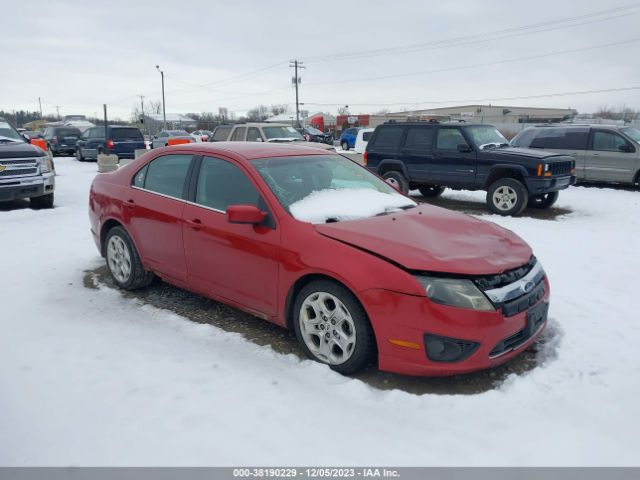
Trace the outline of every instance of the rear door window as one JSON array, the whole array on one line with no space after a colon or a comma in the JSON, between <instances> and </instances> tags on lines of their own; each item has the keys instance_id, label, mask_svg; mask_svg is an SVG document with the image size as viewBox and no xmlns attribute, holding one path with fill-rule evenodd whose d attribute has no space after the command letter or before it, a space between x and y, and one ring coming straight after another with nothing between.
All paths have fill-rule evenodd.
<instances>
[{"instance_id":1,"label":"rear door window","mask_svg":"<svg viewBox=\"0 0 640 480\"><path fill-rule=\"evenodd\" d=\"M376 130L376 134L372 140L371 145L381 149L389 149L394 150L399 147L404 131L403 127L397 126L399 127L383 127Z\"/></svg>"},{"instance_id":2,"label":"rear door window","mask_svg":"<svg viewBox=\"0 0 640 480\"><path fill-rule=\"evenodd\" d=\"M408 149L427 151L431 151L433 147L434 135L434 128L427 128L415 127L413 128L408 128L404 146Z\"/></svg>"},{"instance_id":3,"label":"rear door window","mask_svg":"<svg viewBox=\"0 0 640 480\"><path fill-rule=\"evenodd\" d=\"M534 131L535 135L530 141L529 147L534 148L564 150L585 150L587 144L589 128L544 128L540 128Z\"/></svg>"},{"instance_id":4,"label":"rear door window","mask_svg":"<svg viewBox=\"0 0 640 480\"><path fill-rule=\"evenodd\" d=\"M144 182L144 189L178 199L186 199L185 183L192 159L192 155L166 155L158 158L149 163L143 179L138 179L138 173L134 179L134 185L138 186L139 181Z\"/></svg>"}]
</instances>

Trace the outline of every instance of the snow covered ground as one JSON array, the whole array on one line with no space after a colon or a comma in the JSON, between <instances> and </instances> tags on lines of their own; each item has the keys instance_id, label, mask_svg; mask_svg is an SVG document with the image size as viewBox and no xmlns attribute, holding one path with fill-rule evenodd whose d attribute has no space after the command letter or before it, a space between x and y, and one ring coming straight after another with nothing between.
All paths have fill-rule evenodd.
<instances>
[{"instance_id":1,"label":"snow covered ground","mask_svg":"<svg viewBox=\"0 0 640 480\"><path fill-rule=\"evenodd\" d=\"M354 379L343 377L318 364L279 353L208 325L198 324L129 299L108 288L90 289L83 287L83 272L102 264L89 233L87 213L88 188L97 166L59 157L55 210L0 209L1 292L0 296L0 465L305 465L639 465L640 418L637 407L640 394L640 320L637 307L640 227L640 192L576 187L562 193L558 204L574 211L556 221L485 216L518 233L532 245L552 281L551 327L559 334L542 365L521 376L513 375L494 390L476 395L413 395L398 390L380 391ZM456 198L482 200L482 193L447 193Z\"/></svg>"}]
</instances>

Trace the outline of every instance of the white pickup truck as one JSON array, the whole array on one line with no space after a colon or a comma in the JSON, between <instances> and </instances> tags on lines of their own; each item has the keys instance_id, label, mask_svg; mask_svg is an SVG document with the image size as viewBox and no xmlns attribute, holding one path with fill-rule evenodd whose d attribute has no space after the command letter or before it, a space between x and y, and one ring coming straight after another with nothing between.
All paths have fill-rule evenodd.
<instances>
[{"instance_id":1,"label":"white pickup truck","mask_svg":"<svg viewBox=\"0 0 640 480\"><path fill-rule=\"evenodd\" d=\"M51 157L38 147L30 144L28 140L24 137L4 118L0 117L0 201L9 201L29 198L33 208L52 208L54 201L55 175L53 163Z\"/></svg>"}]
</instances>

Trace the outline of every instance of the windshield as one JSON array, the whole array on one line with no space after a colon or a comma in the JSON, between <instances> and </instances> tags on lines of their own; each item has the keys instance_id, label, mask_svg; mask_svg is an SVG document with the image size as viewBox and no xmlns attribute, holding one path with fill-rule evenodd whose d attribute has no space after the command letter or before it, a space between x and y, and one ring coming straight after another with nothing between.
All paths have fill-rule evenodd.
<instances>
[{"instance_id":1,"label":"windshield","mask_svg":"<svg viewBox=\"0 0 640 480\"><path fill-rule=\"evenodd\" d=\"M621 131L622 132L627 136L637 143L640 143L640 130L630 127L626 127L628 128L622 128Z\"/></svg>"},{"instance_id":2,"label":"windshield","mask_svg":"<svg viewBox=\"0 0 640 480\"><path fill-rule=\"evenodd\" d=\"M493 148L510 145L508 141L495 127L487 125L488 126L475 126L467 127L466 131L469 135L475 146L480 149Z\"/></svg>"},{"instance_id":3,"label":"windshield","mask_svg":"<svg viewBox=\"0 0 640 480\"><path fill-rule=\"evenodd\" d=\"M285 126L267 126L262 128L263 132L267 139L267 141L270 141L278 139L284 139L299 140L304 141L304 139L300 133L296 131L293 127Z\"/></svg>"},{"instance_id":4,"label":"windshield","mask_svg":"<svg viewBox=\"0 0 640 480\"><path fill-rule=\"evenodd\" d=\"M417 204L410 199L400 194L385 182L353 162L338 155L311 155L303 156L272 158L253 160L252 164L286 210L295 218L303 222L322 223L365 218L413 207Z\"/></svg>"},{"instance_id":5,"label":"windshield","mask_svg":"<svg viewBox=\"0 0 640 480\"><path fill-rule=\"evenodd\" d=\"M0 119L0 141L4 142L13 141L24 141L24 139L8 122L3 119Z\"/></svg>"}]
</instances>

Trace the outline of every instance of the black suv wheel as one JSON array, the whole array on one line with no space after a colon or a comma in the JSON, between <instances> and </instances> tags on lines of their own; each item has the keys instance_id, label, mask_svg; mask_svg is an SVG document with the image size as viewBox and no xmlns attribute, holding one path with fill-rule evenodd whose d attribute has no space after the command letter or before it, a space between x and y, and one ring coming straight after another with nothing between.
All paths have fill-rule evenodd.
<instances>
[{"instance_id":1,"label":"black suv wheel","mask_svg":"<svg viewBox=\"0 0 640 480\"><path fill-rule=\"evenodd\" d=\"M437 197L441 195L444 191L446 187L436 186L423 185L418 187L418 189L423 196L426 197Z\"/></svg>"},{"instance_id":2,"label":"black suv wheel","mask_svg":"<svg viewBox=\"0 0 640 480\"><path fill-rule=\"evenodd\" d=\"M500 215L507 216L517 216L526 208L528 200L528 193L526 187L518 180L511 178L502 178L495 181L488 189L486 198L486 202L491 211Z\"/></svg>"},{"instance_id":3,"label":"black suv wheel","mask_svg":"<svg viewBox=\"0 0 640 480\"><path fill-rule=\"evenodd\" d=\"M409 190L409 183L405 176L400 172L395 170L386 171L382 176L383 179L392 186L404 194L407 194Z\"/></svg>"},{"instance_id":4,"label":"black suv wheel","mask_svg":"<svg viewBox=\"0 0 640 480\"><path fill-rule=\"evenodd\" d=\"M528 202L528 206L532 208L543 209L547 209L554 205L557 200L559 196L559 192L555 191L540 195L530 196Z\"/></svg>"}]
</instances>

